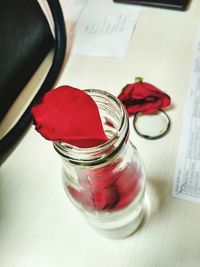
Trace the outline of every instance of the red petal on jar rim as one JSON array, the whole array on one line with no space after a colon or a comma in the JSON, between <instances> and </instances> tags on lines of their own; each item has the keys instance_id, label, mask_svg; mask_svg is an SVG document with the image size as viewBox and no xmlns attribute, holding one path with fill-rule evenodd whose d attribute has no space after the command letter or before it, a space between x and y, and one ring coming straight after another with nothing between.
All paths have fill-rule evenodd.
<instances>
[{"instance_id":1,"label":"red petal on jar rim","mask_svg":"<svg viewBox=\"0 0 200 267\"><path fill-rule=\"evenodd\" d=\"M39 103L32 108L32 113L36 130L45 138L52 141L62 141L82 148L87 147L91 147L99 145L107 141L108 139L104 132L98 108L94 101L87 93L82 90L65 85L57 88L50 91L45 94Z\"/></svg>"}]
</instances>

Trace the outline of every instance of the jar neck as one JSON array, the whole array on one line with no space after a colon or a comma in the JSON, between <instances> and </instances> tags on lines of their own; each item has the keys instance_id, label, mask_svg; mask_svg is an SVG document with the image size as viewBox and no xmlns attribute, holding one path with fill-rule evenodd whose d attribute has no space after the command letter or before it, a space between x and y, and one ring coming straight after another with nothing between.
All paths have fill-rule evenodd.
<instances>
[{"instance_id":1,"label":"jar neck","mask_svg":"<svg viewBox=\"0 0 200 267\"><path fill-rule=\"evenodd\" d=\"M85 90L85 92L89 94L97 104L105 133L108 136L109 140L101 145L89 148L79 148L75 146L65 143L57 141L53 143L55 150L66 160L71 162L75 164L87 166L95 165L100 164L107 161L112 158L120 151L123 146L127 142L129 134L129 122L127 114L121 102L116 97L105 91L92 89L90 90Z\"/></svg>"}]
</instances>

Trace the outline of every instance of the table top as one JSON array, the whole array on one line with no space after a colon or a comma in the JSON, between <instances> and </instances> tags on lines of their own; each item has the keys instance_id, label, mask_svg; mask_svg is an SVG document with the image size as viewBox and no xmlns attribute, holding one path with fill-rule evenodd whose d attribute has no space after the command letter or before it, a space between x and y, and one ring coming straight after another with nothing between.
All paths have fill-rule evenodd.
<instances>
[{"instance_id":1,"label":"table top","mask_svg":"<svg viewBox=\"0 0 200 267\"><path fill-rule=\"evenodd\" d=\"M157 86L171 96L172 106L168 111L172 124L170 131L166 136L158 140L150 141L141 138L132 130L132 140L142 156L145 166L147 178L147 192L149 200L148 212L142 225L133 235L125 239L117 240L109 239L100 235L93 230L66 197L61 180L61 160L55 152L51 143L43 139L31 126L18 145L2 164L0 172L0 267L28 267L32 266L43 267L100 267L104 266L115 267L143 267L188 266L192 267L200 266L200 236L199 232L200 212L200 204L174 198L171 194L179 141L182 130L183 113L186 95L191 73L191 67L194 54L194 46L199 20L200 0L193 0L188 10L184 12L144 7L141 11L125 57L124 59L101 58L68 54L65 61L65 65L56 86L66 84L80 88L93 88L104 89L117 96L125 84L133 82L135 76L142 76L144 80ZM130 123L132 129L132 117Z\"/></svg>"}]
</instances>

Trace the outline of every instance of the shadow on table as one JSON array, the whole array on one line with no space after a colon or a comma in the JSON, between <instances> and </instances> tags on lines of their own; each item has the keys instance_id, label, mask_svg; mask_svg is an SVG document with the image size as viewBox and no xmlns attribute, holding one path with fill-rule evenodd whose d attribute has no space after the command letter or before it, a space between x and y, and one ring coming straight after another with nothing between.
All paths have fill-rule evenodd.
<instances>
[{"instance_id":1,"label":"shadow on table","mask_svg":"<svg viewBox=\"0 0 200 267\"><path fill-rule=\"evenodd\" d=\"M162 213L165 212L166 198L166 192L168 195L168 190L166 189L170 186L165 181L161 181L151 178L147 180L145 196L144 207L144 217L137 231L138 232L148 225L151 220L155 222L160 219L159 218Z\"/></svg>"}]
</instances>

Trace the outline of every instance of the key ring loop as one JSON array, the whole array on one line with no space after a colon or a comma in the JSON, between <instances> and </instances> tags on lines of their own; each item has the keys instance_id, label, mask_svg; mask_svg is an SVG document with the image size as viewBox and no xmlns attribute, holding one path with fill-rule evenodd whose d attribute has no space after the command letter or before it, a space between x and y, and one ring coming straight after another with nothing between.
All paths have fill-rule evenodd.
<instances>
[{"instance_id":1,"label":"key ring loop","mask_svg":"<svg viewBox=\"0 0 200 267\"><path fill-rule=\"evenodd\" d=\"M150 135L144 134L140 131L138 130L137 123L139 119L139 116L145 115L139 112L135 113L133 121L133 126L137 134L143 138L150 140L155 140L160 138L166 135L169 131L171 124L170 118L169 117L166 112L161 109L160 109L156 112L158 113L153 113L160 116L164 115L166 122L166 126L165 128L160 130L160 134L156 135Z\"/></svg>"}]
</instances>

